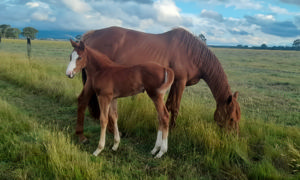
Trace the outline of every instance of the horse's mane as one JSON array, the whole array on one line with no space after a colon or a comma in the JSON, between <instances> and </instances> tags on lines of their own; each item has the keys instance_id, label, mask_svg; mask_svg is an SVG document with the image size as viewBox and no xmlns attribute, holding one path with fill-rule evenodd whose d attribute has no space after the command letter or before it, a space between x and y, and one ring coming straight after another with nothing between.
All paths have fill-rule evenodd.
<instances>
[{"instance_id":1,"label":"horse's mane","mask_svg":"<svg viewBox=\"0 0 300 180\"><path fill-rule=\"evenodd\" d=\"M201 69L203 74L203 78L209 86L213 94L216 99L227 98L227 93L230 93L230 88L228 82L227 77L223 69L221 64L218 59L212 51L199 39L194 35L188 31L182 28L177 28L170 31L173 35L173 37L177 37L179 42L179 47L183 49L187 53L188 57L193 63L195 65Z\"/></svg>"},{"instance_id":2,"label":"horse's mane","mask_svg":"<svg viewBox=\"0 0 300 180\"><path fill-rule=\"evenodd\" d=\"M182 28L176 28L172 30L171 30L173 37L177 37L179 42L179 46L185 50L187 54L194 64L198 66L201 65L202 61L206 60L209 61L213 61L213 62L218 59L217 58L205 44L199 39L194 35L188 31Z\"/></svg>"}]
</instances>

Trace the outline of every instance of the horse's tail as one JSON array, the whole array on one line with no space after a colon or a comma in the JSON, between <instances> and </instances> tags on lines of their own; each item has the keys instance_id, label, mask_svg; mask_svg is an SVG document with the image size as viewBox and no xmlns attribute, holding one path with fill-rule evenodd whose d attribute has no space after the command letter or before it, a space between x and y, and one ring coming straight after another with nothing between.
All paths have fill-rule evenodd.
<instances>
[{"instance_id":1,"label":"horse's tail","mask_svg":"<svg viewBox=\"0 0 300 180\"><path fill-rule=\"evenodd\" d=\"M160 92L165 93L171 86L174 80L174 71L171 69L167 67L164 67L164 80L162 85L159 89Z\"/></svg>"},{"instance_id":2,"label":"horse's tail","mask_svg":"<svg viewBox=\"0 0 300 180\"><path fill-rule=\"evenodd\" d=\"M94 93L91 98L88 105L88 109L90 114L93 118L98 119L100 118L100 111L98 102L96 94ZM82 69L82 82L84 86L86 82L87 81L87 77L85 69Z\"/></svg>"}]
</instances>

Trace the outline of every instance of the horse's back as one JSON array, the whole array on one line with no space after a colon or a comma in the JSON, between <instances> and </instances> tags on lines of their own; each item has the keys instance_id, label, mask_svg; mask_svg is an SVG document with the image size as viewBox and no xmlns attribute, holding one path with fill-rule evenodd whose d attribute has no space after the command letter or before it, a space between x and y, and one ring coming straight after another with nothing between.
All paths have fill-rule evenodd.
<instances>
[{"instance_id":1,"label":"horse's back","mask_svg":"<svg viewBox=\"0 0 300 180\"><path fill-rule=\"evenodd\" d=\"M134 65L146 62L156 62L163 66L172 68L175 74L177 80L184 79L188 79L189 77L196 78L200 77L198 69L188 57L187 52L180 46L180 38L185 31L184 29L176 29L160 34L151 34L123 28L119 27L110 27L108 28L102 29L94 31L86 41L89 46L105 54L113 61L119 64L128 65Z\"/></svg>"}]
</instances>

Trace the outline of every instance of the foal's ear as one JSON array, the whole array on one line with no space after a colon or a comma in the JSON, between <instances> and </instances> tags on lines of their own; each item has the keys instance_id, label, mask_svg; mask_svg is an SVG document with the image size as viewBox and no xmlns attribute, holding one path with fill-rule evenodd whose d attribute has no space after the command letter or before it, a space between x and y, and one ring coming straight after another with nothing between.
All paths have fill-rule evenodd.
<instances>
[{"instance_id":1,"label":"foal's ear","mask_svg":"<svg viewBox=\"0 0 300 180\"><path fill-rule=\"evenodd\" d=\"M83 41L80 41L79 46L78 48L83 51L85 49L85 45Z\"/></svg>"},{"instance_id":2,"label":"foal's ear","mask_svg":"<svg viewBox=\"0 0 300 180\"><path fill-rule=\"evenodd\" d=\"M78 43L77 43L71 39L70 40L72 47L77 48L78 47Z\"/></svg>"}]
</instances>

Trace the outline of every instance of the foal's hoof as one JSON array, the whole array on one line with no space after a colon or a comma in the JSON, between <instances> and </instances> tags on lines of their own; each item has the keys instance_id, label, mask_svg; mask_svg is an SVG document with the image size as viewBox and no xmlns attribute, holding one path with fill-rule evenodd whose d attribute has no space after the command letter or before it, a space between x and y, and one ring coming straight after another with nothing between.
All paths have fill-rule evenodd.
<instances>
[{"instance_id":1,"label":"foal's hoof","mask_svg":"<svg viewBox=\"0 0 300 180\"><path fill-rule=\"evenodd\" d=\"M120 145L114 145L112 148L113 151L117 151L117 150L119 146Z\"/></svg>"},{"instance_id":2,"label":"foal's hoof","mask_svg":"<svg viewBox=\"0 0 300 180\"><path fill-rule=\"evenodd\" d=\"M155 147L151 152L152 155L155 155L160 148L161 147Z\"/></svg>"},{"instance_id":3,"label":"foal's hoof","mask_svg":"<svg viewBox=\"0 0 300 180\"><path fill-rule=\"evenodd\" d=\"M94 152L93 155L96 156L97 156L101 153L102 149L97 148Z\"/></svg>"}]
</instances>

